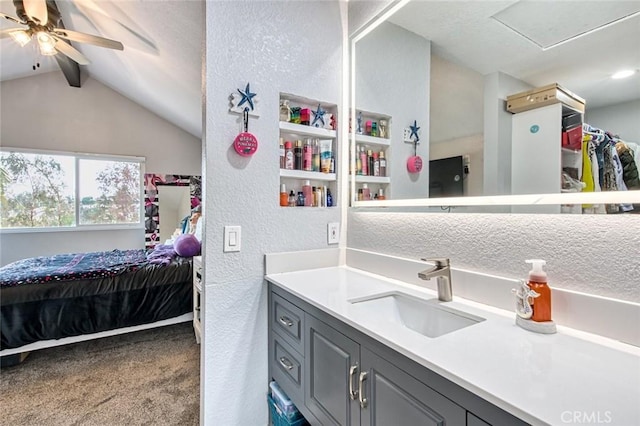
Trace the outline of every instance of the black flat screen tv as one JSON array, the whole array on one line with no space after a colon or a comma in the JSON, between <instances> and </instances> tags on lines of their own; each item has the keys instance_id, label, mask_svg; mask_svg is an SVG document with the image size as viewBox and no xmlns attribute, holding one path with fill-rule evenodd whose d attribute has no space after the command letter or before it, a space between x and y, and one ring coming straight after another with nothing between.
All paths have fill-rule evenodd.
<instances>
[{"instance_id":1,"label":"black flat screen tv","mask_svg":"<svg viewBox=\"0 0 640 426\"><path fill-rule=\"evenodd\" d=\"M464 196L463 182L464 170L463 157L461 156L447 158L429 161L429 198Z\"/></svg>"}]
</instances>

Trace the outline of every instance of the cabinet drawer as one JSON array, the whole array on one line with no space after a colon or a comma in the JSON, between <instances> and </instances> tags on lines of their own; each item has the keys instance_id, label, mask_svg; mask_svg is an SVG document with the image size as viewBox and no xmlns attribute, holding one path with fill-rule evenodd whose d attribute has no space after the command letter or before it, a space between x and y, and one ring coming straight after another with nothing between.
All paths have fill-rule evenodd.
<instances>
[{"instance_id":1,"label":"cabinet drawer","mask_svg":"<svg viewBox=\"0 0 640 426\"><path fill-rule=\"evenodd\" d=\"M304 338L303 334L304 326L304 311L273 293L271 311L272 312L271 325L272 329L286 341L300 354L304 354Z\"/></svg>"},{"instance_id":2,"label":"cabinet drawer","mask_svg":"<svg viewBox=\"0 0 640 426\"><path fill-rule=\"evenodd\" d=\"M269 357L270 369L272 378L279 384L282 389L298 407L304 405L304 398L303 400L304 391L303 382L304 384L303 371L304 359L285 342L273 332L269 347L270 352Z\"/></svg>"}]
</instances>

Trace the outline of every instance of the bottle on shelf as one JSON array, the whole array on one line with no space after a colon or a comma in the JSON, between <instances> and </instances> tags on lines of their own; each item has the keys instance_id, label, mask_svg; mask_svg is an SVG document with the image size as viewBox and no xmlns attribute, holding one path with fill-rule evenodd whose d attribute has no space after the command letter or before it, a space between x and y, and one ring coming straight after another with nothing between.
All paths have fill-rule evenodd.
<instances>
[{"instance_id":1,"label":"bottle on shelf","mask_svg":"<svg viewBox=\"0 0 640 426\"><path fill-rule=\"evenodd\" d=\"M380 200L385 200L386 198L384 194L384 189L380 187L377 195L377 199Z\"/></svg>"},{"instance_id":2,"label":"bottle on shelf","mask_svg":"<svg viewBox=\"0 0 640 426\"><path fill-rule=\"evenodd\" d=\"M286 169L286 158L284 144L284 138L280 138L280 168L282 169Z\"/></svg>"},{"instance_id":3,"label":"bottle on shelf","mask_svg":"<svg viewBox=\"0 0 640 426\"><path fill-rule=\"evenodd\" d=\"M313 149L310 138L306 138L304 142L303 151L303 170L308 171L312 171L313 169L312 156L313 158Z\"/></svg>"},{"instance_id":4,"label":"bottle on shelf","mask_svg":"<svg viewBox=\"0 0 640 426\"><path fill-rule=\"evenodd\" d=\"M326 207L332 207L333 205L333 198L331 192L329 188L327 188L326 193Z\"/></svg>"},{"instance_id":5,"label":"bottle on shelf","mask_svg":"<svg viewBox=\"0 0 640 426\"><path fill-rule=\"evenodd\" d=\"M297 170L302 170L303 168L303 160L302 141L300 140L296 140L295 144L294 153L294 169Z\"/></svg>"},{"instance_id":6,"label":"bottle on shelf","mask_svg":"<svg viewBox=\"0 0 640 426\"><path fill-rule=\"evenodd\" d=\"M291 118L291 110L289 106L289 101L287 100L281 100L280 103L280 109L279 111L280 121L289 122Z\"/></svg>"},{"instance_id":7,"label":"bottle on shelf","mask_svg":"<svg viewBox=\"0 0 640 426\"><path fill-rule=\"evenodd\" d=\"M309 180L305 180L303 186L302 185L302 190L304 197L304 206L309 207L311 207L313 203L313 194L311 185Z\"/></svg>"},{"instance_id":8,"label":"bottle on shelf","mask_svg":"<svg viewBox=\"0 0 640 426\"><path fill-rule=\"evenodd\" d=\"M285 166L284 168L288 170L293 170L295 165L294 154L291 141L286 141L284 145L285 145Z\"/></svg>"},{"instance_id":9,"label":"bottle on shelf","mask_svg":"<svg viewBox=\"0 0 640 426\"><path fill-rule=\"evenodd\" d=\"M296 205L296 198L295 194L293 190L291 190L288 199L288 203L289 207L295 207Z\"/></svg>"},{"instance_id":10,"label":"bottle on shelf","mask_svg":"<svg viewBox=\"0 0 640 426\"><path fill-rule=\"evenodd\" d=\"M319 141L318 139L314 139L313 143L312 162L312 171L319 172L320 170L320 150Z\"/></svg>"},{"instance_id":11,"label":"bottle on shelf","mask_svg":"<svg viewBox=\"0 0 640 426\"><path fill-rule=\"evenodd\" d=\"M368 175L370 176L374 176L374 160L372 150L368 150L367 152L368 166Z\"/></svg>"},{"instance_id":12,"label":"bottle on shelf","mask_svg":"<svg viewBox=\"0 0 640 426\"><path fill-rule=\"evenodd\" d=\"M379 176L384 177L386 176L386 160L385 156L384 151L380 151L379 156Z\"/></svg>"},{"instance_id":13,"label":"bottle on shelf","mask_svg":"<svg viewBox=\"0 0 640 426\"><path fill-rule=\"evenodd\" d=\"M377 152L373 152L373 176L380 176L380 163Z\"/></svg>"},{"instance_id":14,"label":"bottle on shelf","mask_svg":"<svg viewBox=\"0 0 640 426\"><path fill-rule=\"evenodd\" d=\"M383 138L387 138L387 120L381 119L379 121L379 137Z\"/></svg>"},{"instance_id":15,"label":"bottle on shelf","mask_svg":"<svg viewBox=\"0 0 640 426\"><path fill-rule=\"evenodd\" d=\"M304 207L305 205L305 197L303 192L301 191L299 191L297 195L296 204L297 207Z\"/></svg>"},{"instance_id":16,"label":"bottle on shelf","mask_svg":"<svg viewBox=\"0 0 640 426\"><path fill-rule=\"evenodd\" d=\"M360 153L359 155L361 163L361 174L365 176L368 175L368 160L367 155L365 151L364 146L360 145Z\"/></svg>"},{"instance_id":17,"label":"bottle on shelf","mask_svg":"<svg viewBox=\"0 0 640 426\"><path fill-rule=\"evenodd\" d=\"M363 201L369 201L371 198L370 194L370 190L367 183L362 184Z\"/></svg>"},{"instance_id":18,"label":"bottle on shelf","mask_svg":"<svg viewBox=\"0 0 640 426\"><path fill-rule=\"evenodd\" d=\"M357 150L356 153L356 166L355 164L356 170L356 175L362 175L362 162L359 150Z\"/></svg>"},{"instance_id":19,"label":"bottle on shelf","mask_svg":"<svg viewBox=\"0 0 640 426\"><path fill-rule=\"evenodd\" d=\"M287 207L289 203L288 195L287 193L285 184L281 184L280 195L280 206L283 207Z\"/></svg>"},{"instance_id":20,"label":"bottle on shelf","mask_svg":"<svg viewBox=\"0 0 640 426\"><path fill-rule=\"evenodd\" d=\"M315 206L317 207L321 207L323 205L322 200L322 190L320 187L316 187L314 191Z\"/></svg>"}]
</instances>

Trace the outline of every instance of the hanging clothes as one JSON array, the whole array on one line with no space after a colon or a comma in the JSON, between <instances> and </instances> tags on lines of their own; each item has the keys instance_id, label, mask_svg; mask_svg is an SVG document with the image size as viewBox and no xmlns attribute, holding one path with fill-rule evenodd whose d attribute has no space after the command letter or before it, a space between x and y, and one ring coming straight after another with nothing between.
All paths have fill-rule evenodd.
<instances>
[{"instance_id":1,"label":"hanging clothes","mask_svg":"<svg viewBox=\"0 0 640 426\"><path fill-rule=\"evenodd\" d=\"M633 156L633 153L626 143L622 142L618 142L616 145L616 150L623 169L623 179L628 189L640 189L640 179L638 166Z\"/></svg>"}]
</instances>

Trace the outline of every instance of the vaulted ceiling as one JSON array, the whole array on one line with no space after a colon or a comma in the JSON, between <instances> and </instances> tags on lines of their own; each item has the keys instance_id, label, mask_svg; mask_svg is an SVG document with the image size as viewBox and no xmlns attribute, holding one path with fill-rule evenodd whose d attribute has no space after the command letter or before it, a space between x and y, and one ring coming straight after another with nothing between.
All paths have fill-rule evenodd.
<instances>
[{"instance_id":1,"label":"vaulted ceiling","mask_svg":"<svg viewBox=\"0 0 640 426\"><path fill-rule=\"evenodd\" d=\"M65 28L112 39L123 42L124 51L111 50L81 43L71 43L92 62L88 66L81 66L82 73L99 81L195 136L200 137L202 132L202 84L201 80L204 25L204 2L197 0L180 1L56 0ZM32 43L21 49L11 38L0 39L0 80L7 80L53 71L60 72L54 58L37 55ZM16 11L12 0L0 0L0 12L15 17ZM2 19L1 29L20 26ZM37 60L41 66L36 70L31 69ZM70 86L68 90L82 90Z\"/></svg>"}]
</instances>

